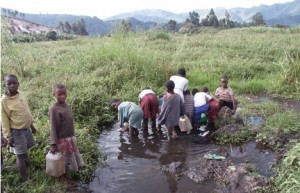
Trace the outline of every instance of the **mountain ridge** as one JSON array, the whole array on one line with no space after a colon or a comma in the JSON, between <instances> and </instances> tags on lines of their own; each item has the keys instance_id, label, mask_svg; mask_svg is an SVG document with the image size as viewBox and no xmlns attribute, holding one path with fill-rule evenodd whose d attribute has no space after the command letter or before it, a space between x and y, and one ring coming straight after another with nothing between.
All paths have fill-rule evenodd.
<instances>
[{"instance_id":1,"label":"mountain ridge","mask_svg":"<svg viewBox=\"0 0 300 193\"><path fill-rule=\"evenodd\" d=\"M138 28L143 30L147 30L160 24L164 24L171 20L175 20L178 24L184 22L189 16L189 12L175 13L160 9L144 9L131 12L121 13L103 20L97 17L93 17L81 15L59 14L35 14L25 13L26 20L48 26L57 27L59 23L68 21L70 24L79 21L80 19L84 19L89 35L106 35L111 33L114 26L124 20L131 23L134 30ZM276 3L272 5L264 5L254 6L250 8L234 8L226 10L229 12L231 20L239 22L248 22L256 13L261 12L267 25L274 25L278 24L286 26L291 26L300 25L300 0L293 0L295 1L284 3ZM222 7L216 7L214 10L216 16L220 19L224 18L226 9ZM211 9L194 9L200 15L200 20L206 17ZM21 19L21 16L17 17Z\"/></svg>"}]
</instances>

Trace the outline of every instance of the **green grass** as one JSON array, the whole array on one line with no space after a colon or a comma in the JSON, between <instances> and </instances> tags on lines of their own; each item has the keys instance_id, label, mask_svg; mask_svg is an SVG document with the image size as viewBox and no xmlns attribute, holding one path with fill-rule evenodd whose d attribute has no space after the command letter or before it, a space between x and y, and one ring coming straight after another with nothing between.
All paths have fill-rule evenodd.
<instances>
[{"instance_id":1,"label":"green grass","mask_svg":"<svg viewBox=\"0 0 300 193\"><path fill-rule=\"evenodd\" d=\"M275 176L275 181L277 186L280 191L280 192L291 193L295 193L299 192L300 186L300 143L298 143L290 149L285 156L285 157L282 161L280 171L276 177Z\"/></svg>"},{"instance_id":2,"label":"green grass","mask_svg":"<svg viewBox=\"0 0 300 193\"><path fill-rule=\"evenodd\" d=\"M189 83L189 89L207 86L213 94L219 85L219 78L227 73L229 77L229 83L237 97L242 94L276 94L284 97L290 96L299 100L299 57L294 57L293 53L299 53L300 42L295 40L300 39L299 27L290 29L258 28L247 28L218 31L203 29L197 34L182 35L154 31L145 33L114 34L110 37L88 37L52 42L12 43L10 36L2 35L1 74L13 73L17 75L21 84L19 89L27 94L38 130L38 146L31 152L33 165L39 165L33 178L33 185L27 192L61 192L60 186L52 179L45 176L45 155L49 149L48 144L49 136L48 109L55 102L51 93L51 87L57 83L67 84L68 92L68 102L72 109L76 124L76 134L84 159L88 166L79 174L71 174L72 179L86 181L90 178L98 160L104 163L104 157L94 144L100 131L108 127L112 123L115 116L110 107L110 102L113 97L138 102L138 94L145 86L149 86L158 94L165 92L164 83L172 75L176 74L178 67L186 67ZM261 104L250 104L241 97L241 106L245 108L245 114L256 113L262 115L268 124L263 129L267 131L269 127L283 126L293 113L287 114L278 112L280 108L273 103ZM9 192L26 192L19 182L17 172L8 168L2 172L2 186ZM9 166L14 165L14 157L5 152L5 160ZM292 118L287 129L298 130L293 122L298 123L298 119Z\"/></svg>"}]
</instances>

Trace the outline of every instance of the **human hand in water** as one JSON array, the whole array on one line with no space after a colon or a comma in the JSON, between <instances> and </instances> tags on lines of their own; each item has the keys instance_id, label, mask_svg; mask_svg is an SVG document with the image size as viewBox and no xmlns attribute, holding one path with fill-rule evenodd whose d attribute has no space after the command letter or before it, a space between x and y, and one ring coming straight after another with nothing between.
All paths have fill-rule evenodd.
<instances>
[{"instance_id":1,"label":"human hand in water","mask_svg":"<svg viewBox=\"0 0 300 193\"><path fill-rule=\"evenodd\" d=\"M57 152L57 148L56 144L52 144L50 147L50 152L53 154L55 154L56 150Z\"/></svg>"}]
</instances>

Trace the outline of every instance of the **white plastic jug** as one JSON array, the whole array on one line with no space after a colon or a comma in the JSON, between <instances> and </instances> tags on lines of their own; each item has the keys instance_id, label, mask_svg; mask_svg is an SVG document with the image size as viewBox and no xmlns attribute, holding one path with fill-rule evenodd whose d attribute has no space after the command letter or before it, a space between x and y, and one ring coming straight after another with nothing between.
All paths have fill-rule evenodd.
<instances>
[{"instance_id":1,"label":"white plastic jug","mask_svg":"<svg viewBox=\"0 0 300 193\"><path fill-rule=\"evenodd\" d=\"M179 124L180 130L183 131L189 131L193 128L188 117L185 115L183 116L185 117L180 117Z\"/></svg>"},{"instance_id":2,"label":"white plastic jug","mask_svg":"<svg viewBox=\"0 0 300 193\"><path fill-rule=\"evenodd\" d=\"M65 173L65 162L64 157L61 153L57 152L54 154L49 151L47 155L46 156L46 173L48 176L57 177L58 177Z\"/></svg>"}]
</instances>

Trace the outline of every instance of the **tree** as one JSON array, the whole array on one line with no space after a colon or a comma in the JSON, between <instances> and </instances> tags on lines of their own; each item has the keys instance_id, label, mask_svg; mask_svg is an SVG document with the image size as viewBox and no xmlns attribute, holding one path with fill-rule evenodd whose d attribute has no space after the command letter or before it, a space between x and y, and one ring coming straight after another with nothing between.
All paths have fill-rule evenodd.
<instances>
[{"instance_id":1,"label":"tree","mask_svg":"<svg viewBox=\"0 0 300 193\"><path fill-rule=\"evenodd\" d=\"M65 33L70 34L72 31L72 27L67 20L64 25L64 27Z\"/></svg>"},{"instance_id":2,"label":"tree","mask_svg":"<svg viewBox=\"0 0 300 193\"><path fill-rule=\"evenodd\" d=\"M225 14L225 18L226 20L230 20L230 15L226 9Z\"/></svg>"},{"instance_id":3,"label":"tree","mask_svg":"<svg viewBox=\"0 0 300 193\"><path fill-rule=\"evenodd\" d=\"M230 15L226 9L225 14L225 18L221 19L220 18L219 25L222 29L234 28L233 27L235 26L234 22L230 20Z\"/></svg>"},{"instance_id":4,"label":"tree","mask_svg":"<svg viewBox=\"0 0 300 193\"><path fill-rule=\"evenodd\" d=\"M60 21L58 26L57 29L64 33L65 32L65 28L63 22Z\"/></svg>"},{"instance_id":5,"label":"tree","mask_svg":"<svg viewBox=\"0 0 300 193\"><path fill-rule=\"evenodd\" d=\"M88 32L86 30L85 21L82 19L78 21L77 22L72 24L72 29L74 33L74 34L78 35L82 35L84 36L88 35Z\"/></svg>"},{"instance_id":6,"label":"tree","mask_svg":"<svg viewBox=\"0 0 300 193\"><path fill-rule=\"evenodd\" d=\"M263 15L259 12L255 14L252 18L252 22L254 26L263 25L265 25L265 20L264 22Z\"/></svg>"},{"instance_id":7,"label":"tree","mask_svg":"<svg viewBox=\"0 0 300 193\"><path fill-rule=\"evenodd\" d=\"M120 24L120 30L125 33L127 33L131 31L132 31L132 24L130 22L123 20L122 20Z\"/></svg>"},{"instance_id":8,"label":"tree","mask_svg":"<svg viewBox=\"0 0 300 193\"><path fill-rule=\"evenodd\" d=\"M199 26L200 25L199 20L200 17L198 13L194 11L193 12L189 12L189 17L190 18L186 19L186 23L192 23L197 26Z\"/></svg>"},{"instance_id":9,"label":"tree","mask_svg":"<svg viewBox=\"0 0 300 193\"><path fill-rule=\"evenodd\" d=\"M177 23L175 20L171 20L167 23L166 30L168 31L175 32L176 31L176 27Z\"/></svg>"},{"instance_id":10,"label":"tree","mask_svg":"<svg viewBox=\"0 0 300 193\"><path fill-rule=\"evenodd\" d=\"M211 9L209 14L208 17L208 21L210 26L217 27L219 26L219 22L217 16L215 14L213 9Z\"/></svg>"},{"instance_id":11,"label":"tree","mask_svg":"<svg viewBox=\"0 0 300 193\"><path fill-rule=\"evenodd\" d=\"M57 35L56 31L52 31L54 30L47 32L46 37L51 40L55 40L53 41L57 40Z\"/></svg>"}]
</instances>

